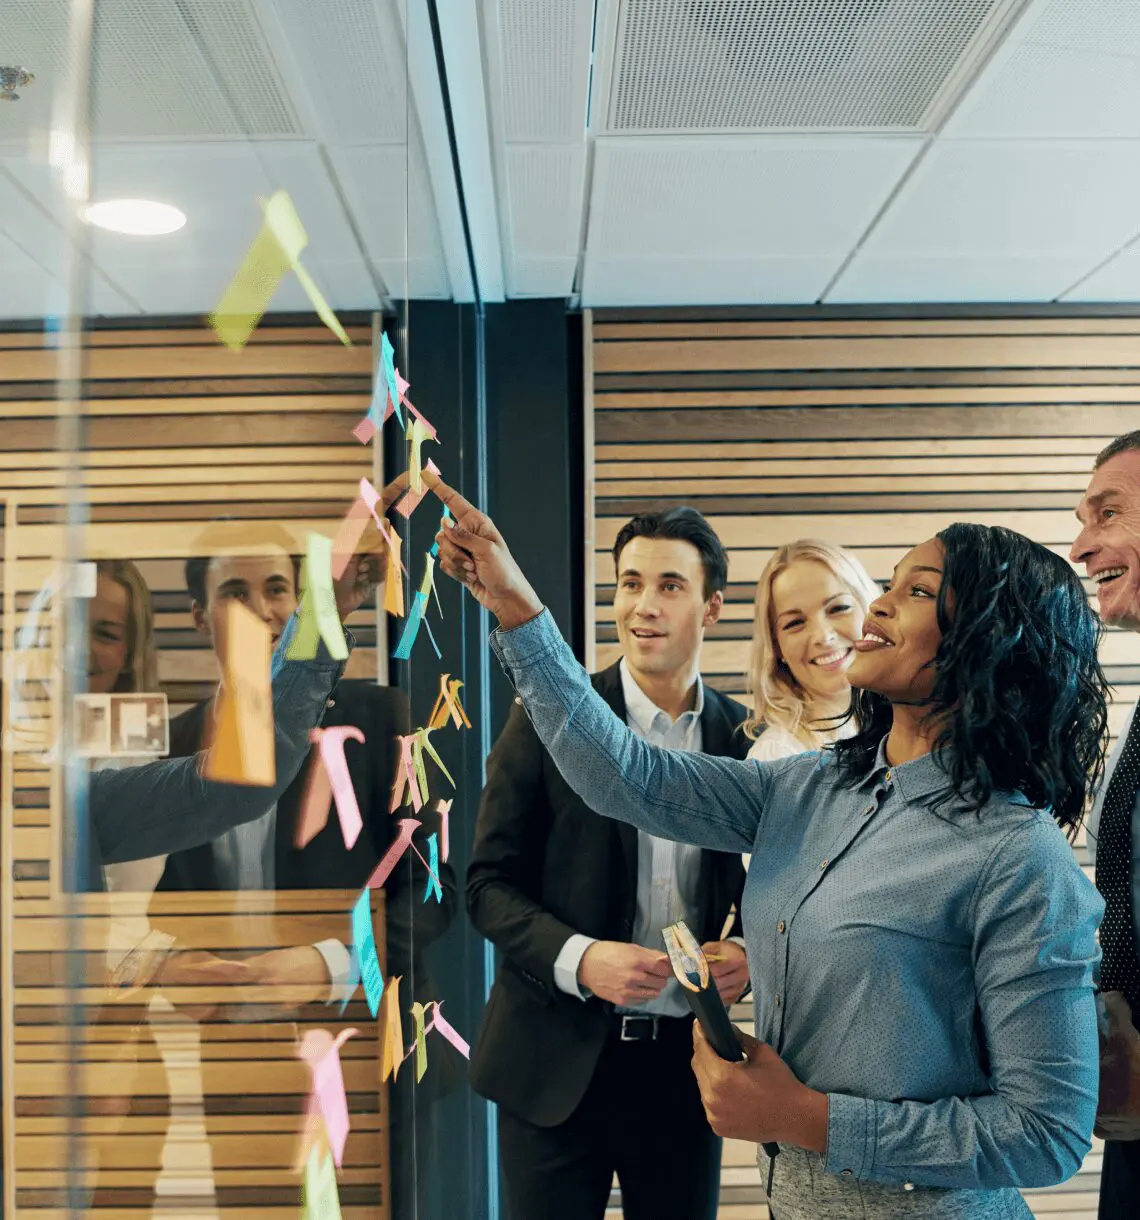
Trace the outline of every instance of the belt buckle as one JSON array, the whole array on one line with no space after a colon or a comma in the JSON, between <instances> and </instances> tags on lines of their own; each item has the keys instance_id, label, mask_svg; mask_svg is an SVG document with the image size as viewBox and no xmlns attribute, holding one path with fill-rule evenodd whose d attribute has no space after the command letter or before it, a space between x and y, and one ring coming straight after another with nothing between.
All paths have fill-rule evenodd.
<instances>
[{"instance_id":1,"label":"belt buckle","mask_svg":"<svg viewBox=\"0 0 1140 1220\"><path fill-rule=\"evenodd\" d=\"M649 1014L641 1015L625 1014L622 1018L620 1033L620 1042L632 1042L644 1040L627 1034L627 1024L635 1022L652 1021L652 1034L650 1040L656 1040L658 1033L658 1016Z\"/></svg>"}]
</instances>

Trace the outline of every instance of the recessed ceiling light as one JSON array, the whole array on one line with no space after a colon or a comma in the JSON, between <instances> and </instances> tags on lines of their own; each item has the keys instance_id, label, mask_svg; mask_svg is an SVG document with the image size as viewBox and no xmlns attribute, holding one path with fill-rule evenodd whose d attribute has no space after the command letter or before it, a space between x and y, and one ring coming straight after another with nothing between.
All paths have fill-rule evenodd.
<instances>
[{"instance_id":1,"label":"recessed ceiling light","mask_svg":"<svg viewBox=\"0 0 1140 1220\"><path fill-rule=\"evenodd\" d=\"M180 229L187 223L185 214L173 206L155 201L136 199L119 199L90 204L82 209L81 216L88 223L113 232L132 235L167 235Z\"/></svg>"}]
</instances>

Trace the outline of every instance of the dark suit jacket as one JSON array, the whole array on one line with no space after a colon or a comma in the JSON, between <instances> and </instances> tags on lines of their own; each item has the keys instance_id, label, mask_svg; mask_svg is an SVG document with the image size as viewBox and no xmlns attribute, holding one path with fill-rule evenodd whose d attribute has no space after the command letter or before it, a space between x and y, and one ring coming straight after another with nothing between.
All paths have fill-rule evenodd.
<instances>
[{"instance_id":1,"label":"dark suit jacket","mask_svg":"<svg viewBox=\"0 0 1140 1220\"><path fill-rule=\"evenodd\" d=\"M565 1122L580 1103L615 1020L612 1006L594 997L584 1002L561 991L554 982L553 964L568 938L575 932L606 940L629 941L636 913L638 833L634 828L591 811L564 781L533 728L518 699L489 758L467 881L467 907L475 927L502 951L498 973L473 1050L470 1075L474 1089L519 1117L542 1127ZM740 855L706 851L702 858L699 886L700 919L693 930L701 942L718 939L733 903L738 909L745 875ZM746 708L706 686L701 725L705 753L744 757L751 743L737 727L747 716ZM627 712L617 664L592 677L594 687L624 721ZM739 934L739 912L732 933Z\"/></svg>"},{"instance_id":2,"label":"dark suit jacket","mask_svg":"<svg viewBox=\"0 0 1140 1220\"><path fill-rule=\"evenodd\" d=\"M408 697L398 689L342 679L328 701L320 726L354 725L365 733L365 743L345 742L345 757L365 827L351 850L346 848L335 809L331 806L327 824L302 850L294 847L294 834L309 771L315 760L311 755L279 800L276 823L276 889L362 889L393 838L398 817L388 812L397 759L395 736L411 732ZM451 865L441 865L439 875L444 901L423 901L428 873L415 854L408 851L386 882L386 975L400 974L412 982L411 957L442 933L453 919L457 905L457 885ZM182 891L221 890L212 843L170 855L157 889ZM170 755L177 758L201 750L210 700L179 714L170 724ZM416 832L416 844L426 857L426 838L441 827L432 801L416 815L425 825ZM344 940L348 939L348 913L346 909Z\"/></svg>"}]
</instances>

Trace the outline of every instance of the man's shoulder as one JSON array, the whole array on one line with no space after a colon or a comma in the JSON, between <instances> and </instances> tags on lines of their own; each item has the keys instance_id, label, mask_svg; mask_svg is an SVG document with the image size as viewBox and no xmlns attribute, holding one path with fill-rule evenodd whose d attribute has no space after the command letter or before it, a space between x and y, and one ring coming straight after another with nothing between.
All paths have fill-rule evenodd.
<instances>
[{"instance_id":1,"label":"man's shoulder","mask_svg":"<svg viewBox=\"0 0 1140 1220\"><path fill-rule=\"evenodd\" d=\"M190 756L205 747L204 730L207 713L211 700L207 699L188 707L169 720L169 756L173 758Z\"/></svg>"}]
</instances>

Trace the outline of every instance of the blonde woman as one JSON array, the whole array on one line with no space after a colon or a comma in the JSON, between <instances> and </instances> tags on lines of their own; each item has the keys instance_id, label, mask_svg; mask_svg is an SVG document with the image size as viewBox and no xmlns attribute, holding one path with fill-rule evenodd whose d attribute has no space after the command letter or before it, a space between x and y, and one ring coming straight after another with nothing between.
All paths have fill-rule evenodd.
<instances>
[{"instance_id":1,"label":"blonde woman","mask_svg":"<svg viewBox=\"0 0 1140 1220\"><path fill-rule=\"evenodd\" d=\"M749 679L754 711L743 728L755 742L748 757L768 762L819 748L856 731L854 719L843 721L851 700L847 675L868 607L882 592L853 554L836 545L816 539L802 539L781 546L770 559L757 583L755 621Z\"/></svg>"}]
</instances>

